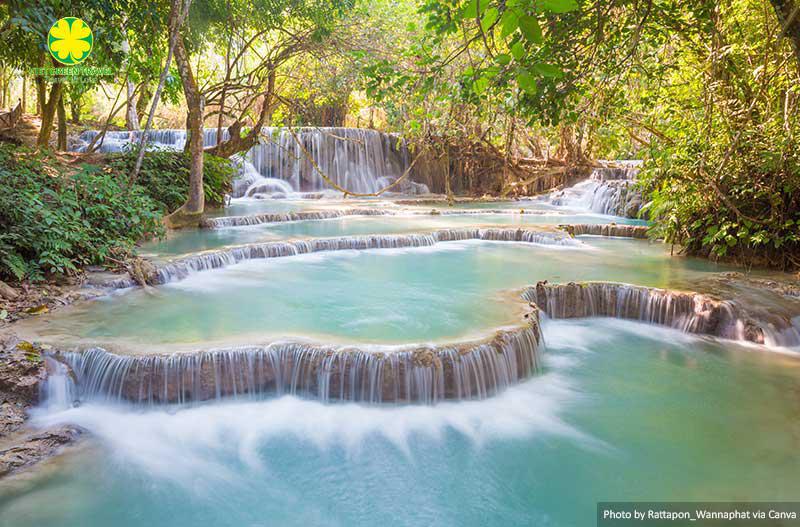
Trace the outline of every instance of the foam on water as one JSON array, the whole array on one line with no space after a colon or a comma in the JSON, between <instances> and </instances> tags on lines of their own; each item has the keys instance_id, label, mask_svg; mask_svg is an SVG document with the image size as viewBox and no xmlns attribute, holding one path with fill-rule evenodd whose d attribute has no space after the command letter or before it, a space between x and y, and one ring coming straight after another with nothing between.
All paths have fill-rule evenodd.
<instances>
[{"instance_id":1,"label":"foam on water","mask_svg":"<svg viewBox=\"0 0 800 527\"><path fill-rule=\"evenodd\" d=\"M594 169L589 178L574 185L544 196L539 200L551 205L568 209L588 211L604 215L628 217L636 217L642 205L642 196L635 187L635 180L639 171L639 165L634 162L628 162L619 167L604 167Z\"/></svg>"},{"instance_id":2,"label":"foam on water","mask_svg":"<svg viewBox=\"0 0 800 527\"><path fill-rule=\"evenodd\" d=\"M340 447L353 457L377 439L385 440L408 457L413 458L414 441L422 439L443 443L451 431L463 436L479 449L492 440L544 436L560 437L588 448L601 448L603 444L563 421L559 412L577 395L568 380L557 373L550 373L507 390L495 397L480 401L446 402L431 406L412 406L379 407L354 404L324 404L291 396L256 402L226 403L190 408L141 411L121 405L104 405L92 403L60 412L37 411L33 423L39 426L75 424L85 428L102 441L121 462L134 464L148 473L190 486L201 476L211 485L217 480L230 480L233 474L230 459L252 470L262 470L271 461L262 457L263 448L273 441L290 439L323 451Z\"/></svg>"},{"instance_id":3,"label":"foam on water","mask_svg":"<svg viewBox=\"0 0 800 527\"><path fill-rule=\"evenodd\" d=\"M280 525L548 525L559 527L594 524L597 502L607 498L646 500L656 496L670 501L791 500L800 482L796 442L800 429L796 416L799 360L775 354L749 352L733 342L718 343L635 322L588 319L546 322L544 332L549 343L543 374L485 401L437 404L429 407L322 404L292 397L185 408L135 409L126 405L109 406L92 403L65 411L38 410L33 421L40 426L70 422L86 427L100 445L64 462L21 492L0 493L0 522L19 527L165 524L185 527L205 523L223 526L260 525L265 519Z\"/></svg>"}]
</instances>

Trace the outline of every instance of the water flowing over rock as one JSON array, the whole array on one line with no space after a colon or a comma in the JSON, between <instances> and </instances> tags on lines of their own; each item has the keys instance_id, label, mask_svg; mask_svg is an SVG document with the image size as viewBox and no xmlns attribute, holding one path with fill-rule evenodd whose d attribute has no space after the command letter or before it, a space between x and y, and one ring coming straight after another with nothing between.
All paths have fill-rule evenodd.
<instances>
[{"instance_id":1,"label":"water flowing over rock","mask_svg":"<svg viewBox=\"0 0 800 527\"><path fill-rule=\"evenodd\" d=\"M193 272L222 268L247 260L282 257L326 251L382 249L429 247L441 242L476 240L519 242L547 245L580 246L581 242L575 240L565 233L543 232L525 229L474 228L472 229L445 229L423 234L349 236L253 244L188 256L158 268L154 280L154 285L167 283L183 279ZM119 287L130 287L134 284L129 281L121 280L113 284Z\"/></svg>"},{"instance_id":2,"label":"water flowing over rock","mask_svg":"<svg viewBox=\"0 0 800 527\"><path fill-rule=\"evenodd\" d=\"M649 227L645 226L631 225L622 225L613 223L611 224L581 224L559 225L559 227L573 236L586 235L591 235L643 239L647 239L647 232Z\"/></svg>"},{"instance_id":3,"label":"water flowing over rock","mask_svg":"<svg viewBox=\"0 0 800 527\"><path fill-rule=\"evenodd\" d=\"M742 306L731 300L719 300L700 293L673 291L625 284L602 282L555 284L540 281L536 286L525 291L522 297L534 303L551 318L612 317L640 321L667 326L686 332L777 346L795 346L800 344L800 335L789 318L751 313Z\"/></svg>"},{"instance_id":4,"label":"water flowing over rock","mask_svg":"<svg viewBox=\"0 0 800 527\"><path fill-rule=\"evenodd\" d=\"M258 225L260 224L299 221L331 219L349 216L375 216L394 215L394 212L380 209L368 208L360 208L358 209L346 209L290 212L284 213L267 213L242 216L230 216L206 219L202 226L206 228L221 228Z\"/></svg>"},{"instance_id":5,"label":"water flowing over rock","mask_svg":"<svg viewBox=\"0 0 800 527\"><path fill-rule=\"evenodd\" d=\"M263 142L249 152L248 159L262 176L280 179L289 182L294 190L304 192L324 190L330 188L306 157L303 148L310 154L324 173L339 185L352 192L363 193L376 192L402 175L410 163L409 154L404 142L398 137L373 130L352 128L306 128L296 132L297 141L288 130L280 128L270 128L265 130Z\"/></svg>"},{"instance_id":6,"label":"water flowing over rock","mask_svg":"<svg viewBox=\"0 0 800 527\"><path fill-rule=\"evenodd\" d=\"M642 195L635 187L635 180L639 170L638 164L634 162L628 162L616 167L612 166L596 168L592 172L589 178L570 187L549 194L544 199L554 205L589 211L602 214L634 218L638 217L642 204Z\"/></svg>"},{"instance_id":7,"label":"water flowing over rock","mask_svg":"<svg viewBox=\"0 0 800 527\"><path fill-rule=\"evenodd\" d=\"M70 396L65 392L60 392L59 383L68 368L59 368L59 363L46 355L42 348L33 344L10 337L6 342L0 342L0 437L3 441L0 445L0 478L35 464L56 454L66 445L72 443L81 433L80 428L69 426L45 430L33 430L24 426L27 419L27 412L35 405L50 398L53 402L67 400ZM66 385L60 384L67 390Z\"/></svg>"},{"instance_id":8,"label":"water flowing over rock","mask_svg":"<svg viewBox=\"0 0 800 527\"><path fill-rule=\"evenodd\" d=\"M47 375L45 380L40 386L40 399L48 409L55 410L62 410L72 407L77 400L77 380L74 373L68 365L50 355L45 355L45 362Z\"/></svg>"},{"instance_id":9,"label":"water flowing over rock","mask_svg":"<svg viewBox=\"0 0 800 527\"><path fill-rule=\"evenodd\" d=\"M468 209L444 210L434 209L427 211L400 209L364 208L338 209L330 209L315 211L304 211L281 213L266 213L238 216L229 216L206 219L201 226L214 229L294 221L309 221L339 218L349 216L429 216L433 215L454 216L505 215L503 216L544 214L548 212L535 210L485 209L472 210Z\"/></svg>"},{"instance_id":10,"label":"water flowing over rock","mask_svg":"<svg viewBox=\"0 0 800 527\"><path fill-rule=\"evenodd\" d=\"M7 435L21 426L25 422L27 410L39 402L40 388L46 376L45 365L41 355L41 349L28 342L16 340L12 335L7 342L0 342L0 437Z\"/></svg>"},{"instance_id":11,"label":"water flowing over rock","mask_svg":"<svg viewBox=\"0 0 800 527\"><path fill-rule=\"evenodd\" d=\"M240 177L233 185L233 197L266 197L294 192L314 192L332 189L307 158L306 151L326 175L340 186L353 193L373 193L384 188L404 174L410 163L410 156L405 142L397 136L369 129L349 128L300 128L292 134L287 128L264 128L260 142L237 160L241 166ZM148 133L149 147L182 150L186 142L186 130L153 130ZM100 152L119 152L137 142L143 131L106 132ZM428 188L407 178L391 191L408 194L428 194ZM76 149L83 152L96 135L98 131L87 131L80 135L81 146ZM204 130L204 145L209 146L216 144L217 136L215 127ZM227 129L223 129L223 140L227 138Z\"/></svg>"},{"instance_id":12,"label":"water flowing over rock","mask_svg":"<svg viewBox=\"0 0 800 527\"><path fill-rule=\"evenodd\" d=\"M185 129L162 129L160 130L150 130L147 134L146 141L149 148L154 148L179 151L183 149L186 143L187 135ZM132 147L136 147L144 131L137 130L135 131L107 131L102 139L97 139L100 144L98 151L107 153L120 152ZM79 145L75 150L79 152L85 151L90 143L100 134L98 130L86 130L79 137ZM216 143L216 129L209 128L204 131L204 143L208 146ZM227 130L223 129L223 139L227 139Z\"/></svg>"},{"instance_id":13,"label":"water flowing over rock","mask_svg":"<svg viewBox=\"0 0 800 527\"><path fill-rule=\"evenodd\" d=\"M515 330L504 330L485 341L447 346L423 346L382 351L363 350L356 348L294 343L274 343L269 345L163 356L118 355L96 348L81 352L58 353L59 359L70 365L76 376L80 400L121 400L143 404L187 403L226 398L256 398L268 395L292 394L317 398L324 401L339 400L375 403L432 403L448 399L481 399L532 375L538 369L540 335L537 316L532 314L525 325Z\"/></svg>"}]
</instances>

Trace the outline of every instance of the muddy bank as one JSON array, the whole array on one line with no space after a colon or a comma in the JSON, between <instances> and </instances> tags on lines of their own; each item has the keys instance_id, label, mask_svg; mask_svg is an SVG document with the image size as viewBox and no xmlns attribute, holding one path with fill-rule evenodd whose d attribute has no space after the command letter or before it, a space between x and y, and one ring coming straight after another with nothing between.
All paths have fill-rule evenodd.
<instances>
[{"instance_id":1,"label":"muddy bank","mask_svg":"<svg viewBox=\"0 0 800 527\"><path fill-rule=\"evenodd\" d=\"M97 270L88 272L80 277L63 278L57 281L35 283L9 284L0 281L0 339L9 329L9 325L15 321L38 316L72 304L78 301L97 297L106 293L105 288L110 287L114 281L128 275Z\"/></svg>"}]
</instances>

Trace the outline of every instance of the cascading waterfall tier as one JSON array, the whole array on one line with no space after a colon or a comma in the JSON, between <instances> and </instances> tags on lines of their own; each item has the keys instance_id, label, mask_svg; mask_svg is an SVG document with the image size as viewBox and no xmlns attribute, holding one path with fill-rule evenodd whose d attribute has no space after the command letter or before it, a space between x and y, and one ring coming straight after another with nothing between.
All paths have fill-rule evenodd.
<instances>
[{"instance_id":1,"label":"cascading waterfall tier","mask_svg":"<svg viewBox=\"0 0 800 527\"><path fill-rule=\"evenodd\" d=\"M633 162L624 162L619 166L610 166L594 168L589 178L570 187L549 194L544 199L553 205L573 208L602 214L634 218L638 217L642 204L642 195L635 187L635 181L639 171L639 163Z\"/></svg>"},{"instance_id":2,"label":"cascading waterfall tier","mask_svg":"<svg viewBox=\"0 0 800 527\"><path fill-rule=\"evenodd\" d=\"M373 193L384 188L404 174L410 163L408 148L402 138L374 130L355 128L302 128L291 131L285 128L264 128L260 142L237 160L241 166L240 177L233 185L233 197L260 197L285 194L289 191L298 192L315 192L332 189L314 166L314 163L336 184L354 193ZM168 129L148 131L147 140L150 147L178 150L185 148L187 133L181 129ZM100 152L119 152L138 142L143 131L108 131L105 135L99 148ZM393 191L408 194L428 194L428 188L406 178ZM89 143L98 135L98 131L87 131L81 134L77 151L85 151ZM217 143L217 128L204 129L204 144L211 147ZM222 141L228 138L227 129L223 128ZM314 159L313 165L307 156Z\"/></svg>"},{"instance_id":3,"label":"cascading waterfall tier","mask_svg":"<svg viewBox=\"0 0 800 527\"><path fill-rule=\"evenodd\" d=\"M330 185L326 182L308 159L306 151L325 174L343 188L355 193L373 193L389 185L405 172L410 162L408 148L399 137L374 130L354 128L303 128L293 133L284 128L267 128L264 133L264 138L259 145L250 150L247 157L261 176L288 181L295 191L311 192L329 189ZM395 191L409 193L427 193L427 189L405 180Z\"/></svg>"},{"instance_id":4,"label":"cascading waterfall tier","mask_svg":"<svg viewBox=\"0 0 800 527\"><path fill-rule=\"evenodd\" d=\"M491 339L471 343L437 346L419 346L380 351L289 342L249 347L168 355L117 355L96 347L82 352L56 352L52 357L68 366L77 381L76 397L80 400L127 401L142 404L178 404L220 399L290 394L317 398L323 401L336 400L376 403L433 403L447 399L457 400L485 398L535 373L539 365L540 334L537 314L528 314L526 324L516 329L499 331Z\"/></svg>"},{"instance_id":5,"label":"cascading waterfall tier","mask_svg":"<svg viewBox=\"0 0 800 527\"><path fill-rule=\"evenodd\" d=\"M518 242L547 245L580 246L581 242L575 240L565 233L536 231L526 229L474 228L472 229L445 229L423 234L348 236L339 237L250 244L223 250L201 253L181 258L158 268L153 276L149 277L149 282L154 285L163 284L186 278L190 273L226 267L246 260L282 257L325 251L384 249L427 247L443 242L475 240ZM129 280L118 280L108 286L115 287L130 287L136 284Z\"/></svg>"},{"instance_id":6,"label":"cascading waterfall tier","mask_svg":"<svg viewBox=\"0 0 800 527\"><path fill-rule=\"evenodd\" d=\"M151 130L147 133L146 142L149 148L154 148L179 151L183 149L186 143L187 134L185 129L162 129L160 130ZM100 145L98 151L107 153L120 152L134 145L138 144L144 132L140 130L134 131L106 131L103 138L97 141ZM87 130L80 134L78 147L74 150L81 152L85 151L90 143L101 133L96 130ZM217 132L216 128L209 128L204 130L204 144L208 146L216 144ZM222 129L222 140L228 139L227 129Z\"/></svg>"},{"instance_id":7,"label":"cascading waterfall tier","mask_svg":"<svg viewBox=\"0 0 800 527\"><path fill-rule=\"evenodd\" d=\"M501 215L505 216L547 214L547 212L534 210L484 209L471 210L467 209L457 210L443 210L433 209L429 211L388 209L372 208L332 209L313 211L303 211L283 213L266 213L238 216L230 216L206 219L202 224L203 228L216 229L295 221L302 221L332 219L349 216L466 216L489 215Z\"/></svg>"},{"instance_id":8,"label":"cascading waterfall tier","mask_svg":"<svg viewBox=\"0 0 800 527\"><path fill-rule=\"evenodd\" d=\"M536 304L548 316L555 319L593 317L611 317L640 321L667 326L687 332L774 346L800 346L800 336L791 319L766 313L751 313L734 301L716 299L701 293L675 291L618 283L598 282L555 284L540 281L535 287L529 288L522 294L525 299Z\"/></svg>"},{"instance_id":9,"label":"cascading waterfall tier","mask_svg":"<svg viewBox=\"0 0 800 527\"><path fill-rule=\"evenodd\" d=\"M205 228L214 229L244 226L249 226L272 223L332 219L350 216L378 216L395 215L393 211L371 208L362 208L360 209L346 209L311 211L305 211L281 213L268 213L240 216L230 216L206 219L201 225Z\"/></svg>"},{"instance_id":10,"label":"cascading waterfall tier","mask_svg":"<svg viewBox=\"0 0 800 527\"><path fill-rule=\"evenodd\" d=\"M577 224L559 225L559 228L573 236L586 235L632 238L639 239L646 239L649 227L636 225L623 225L613 223L609 224Z\"/></svg>"}]
</instances>

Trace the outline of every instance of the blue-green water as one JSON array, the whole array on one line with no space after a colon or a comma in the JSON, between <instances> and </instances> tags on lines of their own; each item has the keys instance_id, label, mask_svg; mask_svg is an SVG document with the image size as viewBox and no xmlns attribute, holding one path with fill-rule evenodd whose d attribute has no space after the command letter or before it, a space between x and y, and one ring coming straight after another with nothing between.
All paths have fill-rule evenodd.
<instances>
[{"instance_id":1,"label":"blue-green water","mask_svg":"<svg viewBox=\"0 0 800 527\"><path fill-rule=\"evenodd\" d=\"M113 343L163 352L174 346L191 349L237 343L256 344L280 337L308 336L324 341L390 344L451 340L490 333L494 327L518 323L520 304L514 290L540 281L599 280L625 281L652 286L678 286L725 268L703 260L667 257L665 246L640 240L583 237L583 247L536 246L519 243L469 241L444 243L426 248L331 252L246 262L223 269L196 273L186 279L150 291L136 290L72 308L36 321L37 333L62 344L67 336L82 338L87 342Z\"/></svg>"},{"instance_id":2,"label":"blue-green water","mask_svg":"<svg viewBox=\"0 0 800 527\"><path fill-rule=\"evenodd\" d=\"M596 501L647 500L725 501L800 501L800 358L758 347L698 338L653 326L607 319L544 322L545 368L539 375L490 399L423 406L371 406L320 403L291 397L157 410L89 403L63 412L36 410L35 425L78 424L91 433L84 446L32 472L0 480L0 527L103 526L411 525L580 527L594 524ZM207 348L239 342L253 344L280 336L310 337L322 341L383 344L457 340L520 320L514 290L538 281L609 280L683 289L728 268L703 260L669 256L668 247L639 240L581 237L584 247L572 248L474 241L439 244L433 248L335 252L248 262L207 272L149 291L130 291L62 310L16 326L55 342L112 343L131 351ZM608 222L608 217L550 207L557 214L346 218L183 233L144 249L159 257L255 241L352 234L409 232L481 224ZM223 213L239 215L333 206L321 201L239 200ZM543 208L542 204L492 203L469 208ZM357 206L399 207L376 200L360 200Z\"/></svg>"},{"instance_id":3,"label":"blue-green water","mask_svg":"<svg viewBox=\"0 0 800 527\"><path fill-rule=\"evenodd\" d=\"M288 525L593 526L597 500L796 500L800 497L799 416L800 364L794 358L689 337L676 332L633 323L598 319L545 324L548 343L544 373L487 401L442 404L432 407L370 407L342 404L326 405L287 397L259 402L221 404L174 411L144 411L88 405L38 419L43 423L72 422L86 427L96 437L92 445L31 477L0 482L0 525L11 527L168 525L194 527L198 525L233 526Z\"/></svg>"},{"instance_id":4,"label":"blue-green water","mask_svg":"<svg viewBox=\"0 0 800 527\"><path fill-rule=\"evenodd\" d=\"M609 223L609 217L595 214L510 214L497 214L442 215L358 216L349 216L333 219L280 222L249 226L190 230L172 234L166 238L144 244L141 249L142 254L157 258L166 258L189 253L249 243L284 240L295 238L327 237L368 234L390 234L428 231L437 229L460 228L478 225L497 227L504 226L512 227L516 226L588 223L592 224ZM617 223L640 224L645 222L621 218L613 218Z\"/></svg>"}]
</instances>

